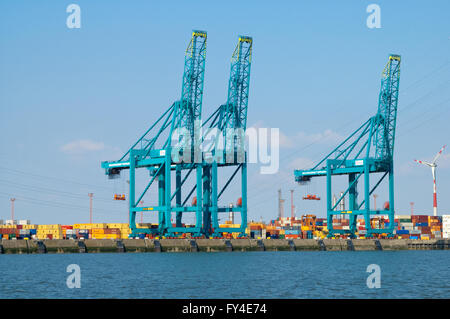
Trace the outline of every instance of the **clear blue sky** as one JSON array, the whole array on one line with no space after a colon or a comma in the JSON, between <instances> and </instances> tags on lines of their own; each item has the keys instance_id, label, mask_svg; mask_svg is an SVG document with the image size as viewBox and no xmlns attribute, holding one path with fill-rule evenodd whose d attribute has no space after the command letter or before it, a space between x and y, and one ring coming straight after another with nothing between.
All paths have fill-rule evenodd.
<instances>
[{"instance_id":1,"label":"clear blue sky","mask_svg":"<svg viewBox=\"0 0 450 319\"><path fill-rule=\"evenodd\" d=\"M30 219L36 223L72 223L89 221L88 191L94 193L94 221L127 221L126 203L112 201L114 192L127 193L126 181L109 181L100 167L101 160L116 160L160 114L180 96L184 54L192 28L208 31L208 42L203 110L204 117L225 101L230 58L239 34L252 36L254 40L248 119L249 126L278 127L283 135L280 172L275 175L260 175L258 165L252 165L249 172L249 218L269 220L277 216L277 190L281 187L289 211L289 189L294 189L297 214L311 212L325 217L325 201L311 203L300 199L308 191L325 198L325 179L318 179L307 189L294 184L293 168L303 168L320 159L348 134L376 112L381 73L389 53L402 54L402 63L395 161L397 213L410 213L410 201L415 202L415 212L431 214L432 205L432 181L430 169L414 164L413 159L431 159L444 144L450 144L450 26L449 1L191 1L31 1L9 0L0 2L0 212L0 219L10 219L10 197L16 197L16 219ZM450 145L437 165L439 213L450 213ZM68 29L66 8L71 2L81 6L81 29ZM366 8L371 2L381 6L381 29L368 29ZM387 200L385 192L379 191L379 205ZM238 195L231 193L225 201L235 201ZM343 185L337 182L334 192L342 190ZM145 221L157 221L148 214Z\"/></svg>"}]
</instances>

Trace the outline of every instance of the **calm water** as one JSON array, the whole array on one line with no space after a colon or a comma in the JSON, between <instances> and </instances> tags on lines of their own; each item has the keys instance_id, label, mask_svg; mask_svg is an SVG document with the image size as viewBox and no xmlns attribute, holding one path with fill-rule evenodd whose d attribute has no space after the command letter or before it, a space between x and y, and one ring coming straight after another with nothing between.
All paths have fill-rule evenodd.
<instances>
[{"instance_id":1,"label":"calm water","mask_svg":"<svg viewBox=\"0 0 450 319\"><path fill-rule=\"evenodd\" d=\"M0 298L450 298L450 251L383 251L379 252L249 252L217 253L188 253L64 254L32 255L0 255ZM378 264L381 268L381 289L369 289L366 285L367 275L366 269L369 264ZM69 289L66 285L67 274L66 267L70 264L78 264L81 269L81 289Z\"/></svg>"}]
</instances>

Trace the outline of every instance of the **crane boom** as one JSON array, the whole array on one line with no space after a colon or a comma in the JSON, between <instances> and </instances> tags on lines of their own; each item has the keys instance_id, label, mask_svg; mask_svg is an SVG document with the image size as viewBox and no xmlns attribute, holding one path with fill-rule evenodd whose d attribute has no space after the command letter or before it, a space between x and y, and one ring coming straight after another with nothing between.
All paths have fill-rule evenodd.
<instances>
[{"instance_id":1,"label":"crane boom","mask_svg":"<svg viewBox=\"0 0 450 319\"><path fill-rule=\"evenodd\" d=\"M376 147L376 158L383 159L390 159L393 155L395 136L396 121L398 100L400 73L400 61L401 59L399 55L390 55L382 74L381 87L379 97L378 115L380 120L380 124L376 133L374 143Z\"/></svg>"},{"instance_id":2,"label":"crane boom","mask_svg":"<svg viewBox=\"0 0 450 319\"><path fill-rule=\"evenodd\" d=\"M204 81L206 51L207 33L203 31L194 30L192 34L191 40L185 52L185 60L180 107L179 117L180 127L187 128L192 136L194 129L194 121L201 119L202 102Z\"/></svg>"},{"instance_id":3,"label":"crane boom","mask_svg":"<svg viewBox=\"0 0 450 319\"><path fill-rule=\"evenodd\" d=\"M246 129L247 112L248 106L249 87L252 49L252 37L240 36L238 42L238 43L232 56L227 101L224 112L224 118L227 127L240 128Z\"/></svg>"}]
</instances>

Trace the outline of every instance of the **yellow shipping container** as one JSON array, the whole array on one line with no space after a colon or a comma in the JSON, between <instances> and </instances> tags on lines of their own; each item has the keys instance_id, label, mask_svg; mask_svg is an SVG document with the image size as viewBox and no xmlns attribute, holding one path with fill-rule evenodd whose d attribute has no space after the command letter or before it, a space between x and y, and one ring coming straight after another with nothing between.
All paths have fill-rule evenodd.
<instances>
[{"instance_id":1,"label":"yellow shipping container","mask_svg":"<svg viewBox=\"0 0 450 319\"><path fill-rule=\"evenodd\" d=\"M52 235L52 239L62 239L62 235L59 233L40 233L35 236L39 239L47 239L48 237L48 235Z\"/></svg>"},{"instance_id":2,"label":"yellow shipping container","mask_svg":"<svg viewBox=\"0 0 450 319\"><path fill-rule=\"evenodd\" d=\"M38 225L37 229L40 230L55 230L60 229L61 225L59 224L51 224L47 225Z\"/></svg>"},{"instance_id":3,"label":"yellow shipping container","mask_svg":"<svg viewBox=\"0 0 450 319\"><path fill-rule=\"evenodd\" d=\"M92 234L92 238L95 239L120 239L121 237L121 235L119 234Z\"/></svg>"},{"instance_id":4,"label":"yellow shipping container","mask_svg":"<svg viewBox=\"0 0 450 319\"><path fill-rule=\"evenodd\" d=\"M92 234L104 234L104 228L92 228L91 231Z\"/></svg>"},{"instance_id":5,"label":"yellow shipping container","mask_svg":"<svg viewBox=\"0 0 450 319\"><path fill-rule=\"evenodd\" d=\"M106 226L108 228L120 228L118 229L125 228L129 228L129 224L127 223L107 223Z\"/></svg>"},{"instance_id":6,"label":"yellow shipping container","mask_svg":"<svg viewBox=\"0 0 450 319\"><path fill-rule=\"evenodd\" d=\"M32 224L28 225L23 225L22 229L37 229L38 225Z\"/></svg>"},{"instance_id":7,"label":"yellow shipping container","mask_svg":"<svg viewBox=\"0 0 450 319\"><path fill-rule=\"evenodd\" d=\"M88 223L84 224L74 224L73 227L75 229L85 229L102 228L106 228L107 223L93 223L91 224Z\"/></svg>"}]
</instances>

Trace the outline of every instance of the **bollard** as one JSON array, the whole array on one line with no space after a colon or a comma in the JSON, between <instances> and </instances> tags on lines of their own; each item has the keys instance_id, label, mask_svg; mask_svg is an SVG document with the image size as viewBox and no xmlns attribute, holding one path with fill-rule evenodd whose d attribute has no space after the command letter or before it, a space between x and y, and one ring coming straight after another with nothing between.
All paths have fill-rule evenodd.
<instances>
[{"instance_id":1,"label":"bollard","mask_svg":"<svg viewBox=\"0 0 450 319\"><path fill-rule=\"evenodd\" d=\"M87 248L84 242L82 241L78 241L78 243L79 253L87 253Z\"/></svg>"},{"instance_id":2,"label":"bollard","mask_svg":"<svg viewBox=\"0 0 450 319\"><path fill-rule=\"evenodd\" d=\"M197 252L199 251L198 246L195 240L190 240L190 251L193 252Z\"/></svg>"},{"instance_id":3,"label":"bollard","mask_svg":"<svg viewBox=\"0 0 450 319\"><path fill-rule=\"evenodd\" d=\"M379 240L377 238L374 242L375 244L376 250L382 251L383 249L381 244Z\"/></svg>"},{"instance_id":4,"label":"bollard","mask_svg":"<svg viewBox=\"0 0 450 319\"><path fill-rule=\"evenodd\" d=\"M231 252L233 251L233 247L230 240L225 240L225 243L227 252Z\"/></svg>"},{"instance_id":5,"label":"bollard","mask_svg":"<svg viewBox=\"0 0 450 319\"><path fill-rule=\"evenodd\" d=\"M353 243L351 239L348 239L347 242L347 250L350 251L354 251L355 249Z\"/></svg>"},{"instance_id":6,"label":"bollard","mask_svg":"<svg viewBox=\"0 0 450 319\"><path fill-rule=\"evenodd\" d=\"M323 241L324 240L319 239L321 240L318 240L319 248L320 246L320 251L326 251L326 247Z\"/></svg>"},{"instance_id":7,"label":"bollard","mask_svg":"<svg viewBox=\"0 0 450 319\"><path fill-rule=\"evenodd\" d=\"M45 244L44 245L43 241L37 241L37 245L38 247L37 251L38 253L43 254L47 253L47 250Z\"/></svg>"},{"instance_id":8,"label":"bollard","mask_svg":"<svg viewBox=\"0 0 450 319\"><path fill-rule=\"evenodd\" d=\"M290 248L291 251L296 251L296 248L294 243L292 239L290 240L288 240L288 241Z\"/></svg>"},{"instance_id":9,"label":"bollard","mask_svg":"<svg viewBox=\"0 0 450 319\"><path fill-rule=\"evenodd\" d=\"M153 241L154 245L155 252L162 252L162 250L159 240L155 240Z\"/></svg>"},{"instance_id":10,"label":"bollard","mask_svg":"<svg viewBox=\"0 0 450 319\"><path fill-rule=\"evenodd\" d=\"M265 247L263 242L262 240L258 240L257 243L258 247L260 251L265 251Z\"/></svg>"},{"instance_id":11,"label":"bollard","mask_svg":"<svg viewBox=\"0 0 450 319\"><path fill-rule=\"evenodd\" d=\"M126 251L126 249L122 241L123 240L117 240L116 245L117 243L117 251L120 253L125 253Z\"/></svg>"}]
</instances>

